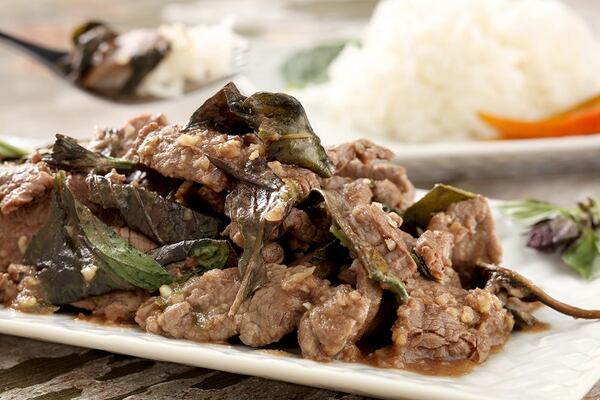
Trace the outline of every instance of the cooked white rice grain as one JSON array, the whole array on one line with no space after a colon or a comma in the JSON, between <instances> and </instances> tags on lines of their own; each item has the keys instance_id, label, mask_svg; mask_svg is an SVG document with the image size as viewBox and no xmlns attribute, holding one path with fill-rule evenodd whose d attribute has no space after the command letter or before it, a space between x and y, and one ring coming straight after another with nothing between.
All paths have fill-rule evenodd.
<instances>
[{"instance_id":1,"label":"cooked white rice grain","mask_svg":"<svg viewBox=\"0 0 600 400\"><path fill-rule=\"evenodd\" d=\"M181 95L184 91L187 83L195 84L209 82L226 76L235 72L236 64L236 58L246 46L246 40L233 32L233 21L226 20L221 23L209 26L201 25L187 27L181 24L164 25L159 27L159 33L168 40L171 46L170 51L157 67L144 78L137 90L138 95L147 95L161 97L171 97Z\"/></svg>"},{"instance_id":2,"label":"cooked white rice grain","mask_svg":"<svg viewBox=\"0 0 600 400\"><path fill-rule=\"evenodd\" d=\"M317 105L344 126L365 134L382 135L409 142L484 139L492 136L494 132L477 117L480 110L509 117L531 119L563 109L600 92L600 45L582 19L560 2L552 0L388 0L379 4L362 38L362 46L348 46L329 68L330 82L307 90L299 97Z\"/></svg>"}]
</instances>

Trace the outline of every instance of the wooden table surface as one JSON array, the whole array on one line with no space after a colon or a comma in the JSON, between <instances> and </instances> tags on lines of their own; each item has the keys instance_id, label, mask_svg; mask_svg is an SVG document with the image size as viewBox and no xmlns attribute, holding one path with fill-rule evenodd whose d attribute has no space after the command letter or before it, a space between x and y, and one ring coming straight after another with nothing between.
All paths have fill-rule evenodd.
<instances>
[{"instance_id":1,"label":"wooden table surface","mask_svg":"<svg viewBox=\"0 0 600 400\"><path fill-rule=\"evenodd\" d=\"M306 399L310 400L333 399L359 400L363 397L216 371L142 359L99 351L0 335L0 399L141 399ZM120 122L140 111L132 107L116 108L86 97L64 85L34 63L0 47L0 76L4 85L0 95L0 134L36 137L45 134L49 137L58 130L82 137L89 135L92 124L111 125ZM94 3L71 0L41 0L34 3L17 0L2 0L1 28L49 44L65 44L68 31L77 23L89 18L104 19L121 26L152 26L158 23L162 2L158 0L145 1L142 8L133 0ZM532 197L569 204L588 195L600 196L600 171L586 171L573 174L566 173L550 176L529 176L450 182L492 197L505 199ZM329 6L318 6L319 13L331 16L329 34L342 25L339 18L347 18L352 25L367 17L376 0L351 0L353 7L335 8L335 1L328 2ZM280 40L287 38L282 19L275 6L276 0L254 0L258 3L269 3L263 7L275 28L265 34ZM172 104L170 116L175 120L182 119L177 110L187 113L197 101L191 98L186 105ZM294 19L306 24L310 13L298 13L300 0L294 0ZM599 8L600 4L594 0L570 0L583 7ZM600 381L584 399L600 400ZM291 29L304 36L312 29ZM173 17L177 9L168 9L162 14ZM415 182L419 187L429 187L433 182ZM325 26L321 15L316 15L321 29ZM166 106L162 103L155 106L160 112ZM246 29L255 34L251 26ZM200 19L207 14L200 12Z\"/></svg>"}]
</instances>

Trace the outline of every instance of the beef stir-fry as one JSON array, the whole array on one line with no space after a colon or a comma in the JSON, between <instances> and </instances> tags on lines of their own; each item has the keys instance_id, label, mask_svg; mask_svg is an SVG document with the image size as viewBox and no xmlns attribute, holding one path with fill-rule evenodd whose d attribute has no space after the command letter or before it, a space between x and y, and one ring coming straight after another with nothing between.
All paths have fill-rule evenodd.
<instances>
[{"instance_id":1,"label":"beef stir-fry","mask_svg":"<svg viewBox=\"0 0 600 400\"><path fill-rule=\"evenodd\" d=\"M576 318L600 318L599 311L586 311L557 302L519 274L499 266L502 251L485 197L440 184L414 204L414 190L402 167L392 162L393 153L365 139L325 149L312 129L299 102L286 94L260 92L246 98L230 83L200 107L185 125L169 124L163 115L135 117L119 129L105 129L85 146L60 134L51 148L41 150L20 161L4 162L0 169L0 303L24 312L45 313L76 309L111 322L134 322L147 332L201 342L226 342L235 338L254 348L296 339L303 356L314 360L362 361L385 367L407 368L422 363L484 362L493 350L505 343L514 329L537 324L531 302L539 301Z\"/></svg>"}]
</instances>

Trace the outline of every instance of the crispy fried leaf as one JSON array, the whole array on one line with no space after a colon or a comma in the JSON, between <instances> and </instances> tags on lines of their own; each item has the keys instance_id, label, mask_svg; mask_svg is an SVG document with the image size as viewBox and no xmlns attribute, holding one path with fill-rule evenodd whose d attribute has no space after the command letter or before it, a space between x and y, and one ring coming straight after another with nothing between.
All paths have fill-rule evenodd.
<instances>
[{"instance_id":1,"label":"crispy fried leaf","mask_svg":"<svg viewBox=\"0 0 600 400\"><path fill-rule=\"evenodd\" d=\"M358 258L367 270L370 278L383 284L388 285L395 294L398 300L401 304L406 302L409 296L400 277L395 276L382 254L374 247L370 244L362 240L348 221L348 217L351 212L351 206L339 192L327 190L315 190L323 197L327 209L335 225L333 232L336 232L335 236L340 238L341 243L348 247L356 254Z\"/></svg>"},{"instance_id":2,"label":"crispy fried leaf","mask_svg":"<svg viewBox=\"0 0 600 400\"><path fill-rule=\"evenodd\" d=\"M427 194L404 211L402 215L403 221L403 229L412 233L416 232L417 228L425 229L434 213L445 211L451 205L458 202L475 198L476 194L448 185L440 184L436 184Z\"/></svg>"},{"instance_id":3,"label":"crispy fried leaf","mask_svg":"<svg viewBox=\"0 0 600 400\"><path fill-rule=\"evenodd\" d=\"M226 211L232 222L237 224L244 239L243 251L238 264L242 278L241 286L229 313L235 314L243 301L266 282L267 278L265 266L261 253L264 244L275 228L289 212L296 199L287 191L287 186L283 186L278 190L273 190L241 182L226 198Z\"/></svg>"},{"instance_id":4,"label":"crispy fried leaf","mask_svg":"<svg viewBox=\"0 0 600 400\"><path fill-rule=\"evenodd\" d=\"M284 163L297 165L309 169L323 177L329 177L333 175L334 167L323 147L318 136L314 133L303 108L299 101L293 97L285 94L279 93L258 92L249 97L242 96L233 83L230 83L200 107L192 116L185 126L184 131L195 129L211 129L230 134L241 134L255 132L267 145L269 158L277 160Z\"/></svg>"},{"instance_id":5,"label":"crispy fried leaf","mask_svg":"<svg viewBox=\"0 0 600 400\"><path fill-rule=\"evenodd\" d=\"M38 278L46 301L55 304L66 304L87 296L101 294L117 289L130 289L136 286L151 291L171 281L171 277L155 260L132 247L76 200L66 185L64 173L60 172L56 176L50 215L47 224L32 238L25 255L25 262L38 268Z\"/></svg>"},{"instance_id":6,"label":"crispy fried leaf","mask_svg":"<svg viewBox=\"0 0 600 400\"><path fill-rule=\"evenodd\" d=\"M232 109L252 126L260 138L268 144L269 157L284 163L297 165L308 169L324 177L329 177L333 175L335 168L322 145L319 138L312 129L301 103L293 97L285 94L279 93L258 92L249 97L242 102L233 105Z\"/></svg>"},{"instance_id":7,"label":"crispy fried leaf","mask_svg":"<svg viewBox=\"0 0 600 400\"><path fill-rule=\"evenodd\" d=\"M179 242L186 240L208 238L217 238L223 226L223 220L215 216L203 214L166 199L157 194L129 184L117 184L100 175L92 175L87 178L87 183L92 195L90 200L106 209L118 210L123 219L129 227L145 235L156 242L162 244L167 244Z\"/></svg>"},{"instance_id":8,"label":"crispy fried leaf","mask_svg":"<svg viewBox=\"0 0 600 400\"><path fill-rule=\"evenodd\" d=\"M254 132L252 127L242 118L232 111L231 105L241 103L246 97L242 95L234 84L230 82L198 108L192 115L181 131L185 132L197 129L202 130L208 129L233 135L240 135Z\"/></svg>"},{"instance_id":9,"label":"crispy fried leaf","mask_svg":"<svg viewBox=\"0 0 600 400\"><path fill-rule=\"evenodd\" d=\"M582 277L589 280L597 277L600 273L600 237L591 228L584 228L582 232L581 237L564 252L562 258L565 262L578 272Z\"/></svg>"},{"instance_id":10,"label":"crispy fried leaf","mask_svg":"<svg viewBox=\"0 0 600 400\"><path fill-rule=\"evenodd\" d=\"M44 156L44 161L54 167L76 172L85 172L93 170L99 173L106 173L114 169L120 172L128 172L132 171L136 168L136 164L130 161L122 159L105 156L91 151L78 144L75 139L64 135L57 134L55 142L52 149L52 152Z\"/></svg>"}]
</instances>

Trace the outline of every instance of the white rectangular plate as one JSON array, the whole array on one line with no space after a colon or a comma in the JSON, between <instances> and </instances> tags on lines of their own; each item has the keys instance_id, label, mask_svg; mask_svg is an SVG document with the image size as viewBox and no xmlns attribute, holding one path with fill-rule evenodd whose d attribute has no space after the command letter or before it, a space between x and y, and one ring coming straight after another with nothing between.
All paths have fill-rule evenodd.
<instances>
[{"instance_id":1,"label":"white rectangular plate","mask_svg":"<svg viewBox=\"0 0 600 400\"><path fill-rule=\"evenodd\" d=\"M145 333L138 329L103 326L74 319L66 315L36 316L0 309L0 333L98 349L141 357L263 377L307 385L385 398L440 399L552 399L571 400L580 399L600 378L600 322L574 320L542 307L537 314L540 319L551 324L551 330L538 333L515 333L503 350L470 373L461 377L430 377L399 370L373 368L365 365L336 362L324 364L302 359L290 354L259 350L246 347L195 343L183 340L176 340ZM588 283L583 281L558 261L548 256L540 255L524 247L521 228L495 211L498 231L503 243L505 265L512 267L535 281L552 295L579 306L600 308L600 280Z\"/></svg>"}]
</instances>

